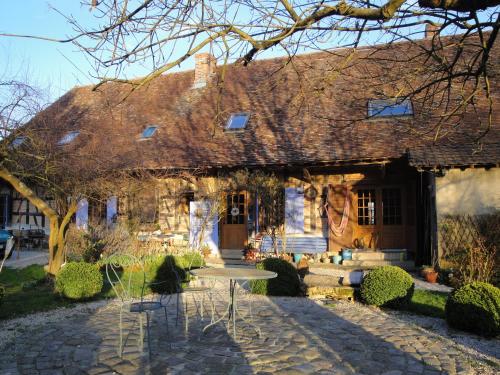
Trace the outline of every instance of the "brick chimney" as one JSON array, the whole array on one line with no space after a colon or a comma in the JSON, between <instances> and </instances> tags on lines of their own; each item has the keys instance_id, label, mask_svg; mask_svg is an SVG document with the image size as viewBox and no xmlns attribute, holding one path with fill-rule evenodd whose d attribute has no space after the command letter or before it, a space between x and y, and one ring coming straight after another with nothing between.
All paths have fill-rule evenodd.
<instances>
[{"instance_id":1,"label":"brick chimney","mask_svg":"<svg viewBox=\"0 0 500 375\"><path fill-rule=\"evenodd\" d=\"M204 87L212 80L215 75L216 67L216 60L214 56L208 53L200 53L195 55L195 75L193 84L193 88L199 88Z\"/></svg>"},{"instance_id":2,"label":"brick chimney","mask_svg":"<svg viewBox=\"0 0 500 375\"><path fill-rule=\"evenodd\" d=\"M435 35L439 33L441 26L442 25L438 25L426 24L425 27L425 39L432 39Z\"/></svg>"}]
</instances>

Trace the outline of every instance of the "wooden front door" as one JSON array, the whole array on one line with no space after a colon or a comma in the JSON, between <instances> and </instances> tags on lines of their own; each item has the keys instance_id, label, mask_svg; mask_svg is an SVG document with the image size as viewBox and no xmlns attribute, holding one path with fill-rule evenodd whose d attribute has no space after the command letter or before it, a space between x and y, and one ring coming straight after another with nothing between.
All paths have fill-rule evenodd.
<instances>
[{"instance_id":1,"label":"wooden front door","mask_svg":"<svg viewBox=\"0 0 500 375\"><path fill-rule=\"evenodd\" d=\"M406 237L406 208L404 204L406 200L405 189L401 186L387 186L383 187L369 187L356 189L354 202L357 219L352 238L362 240L365 246L372 249L379 248L383 249L392 248L407 248Z\"/></svg>"},{"instance_id":2,"label":"wooden front door","mask_svg":"<svg viewBox=\"0 0 500 375\"><path fill-rule=\"evenodd\" d=\"M242 249L246 246L248 237L247 227L248 195L245 191L234 193L228 193L225 200L226 204L224 216L221 226L221 249Z\"/></svg>"}]
</instances>

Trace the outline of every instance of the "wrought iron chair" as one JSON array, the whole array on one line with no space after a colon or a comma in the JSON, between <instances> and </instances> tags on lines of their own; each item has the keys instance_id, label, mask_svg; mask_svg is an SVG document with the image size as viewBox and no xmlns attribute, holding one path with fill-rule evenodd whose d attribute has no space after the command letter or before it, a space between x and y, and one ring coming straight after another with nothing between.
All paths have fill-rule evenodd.
<instances>
[{"instance_id":1,"label":"wrought iron chair","mask_svg":"<svg viewBox=\"0 0 500 375\"><path fill-rule=\"evenodd\" d=\"M146 279L146 274L143 263L137 258L131 255L115 254L108 258L106 264L106 274L108 281L116 295L121 301L120 309L119 324L120 334L118 355L122 357L124 344L123 335L123 316L125 312L138 314L139 318L139 326L140 334L138 346L142 352L144 342L143 321L143 315L146 315L146 323L149 357L151 357L151 339L150 330L151 312L163 309L166 322L167 336L168 334L168 315L166 306L161 300L154 300L154 295L149 299L145 299L145 293L146 287L156 283L148 283ZM123 266L133 265L140 268L138 272L131 272L125 273ZM133 282L134 274L136 279L139 273L140 282L140 286L139 290L135 289Z\"/></svg>"},{"instance_id":2,"label":"wrought iron chair","mask_svg":"<svg viewBox=\"0 0 500 375\"><path fill-rule=\"evenodd\" d=\"M190 258L186 268L181 268L176 265L174 257L167 257L166 261L170 271L175 278L176 312L176 327L178 324L182 305L181 296L183 296L184 309L183 310L185 334L187 334L189 326L189 297L191 297L197 312L203 321L204 317L204 305L205 299L207 296L211 306L211 321L214 321L215 307L212 296L212 291L214 286L214 282L206 282L206 284L200 285L192 285L193 277L189 272L193 267L193 263L196 257L197 252L192 252L192 256Z\"/></svg>"},{"instance_id":3,"label":"wrought iron chair","mask_svg":"<svg viewBox=\"0 0 500 375\"><path fill-rule=\"evenodd\" d=\"M2 261L0 265L0 273L3 268L3 266L5 262L9 257L14 247L15 242L13 237L12 236L7 239L4 251L4 255Z\"/></svg>"}]
</instances>

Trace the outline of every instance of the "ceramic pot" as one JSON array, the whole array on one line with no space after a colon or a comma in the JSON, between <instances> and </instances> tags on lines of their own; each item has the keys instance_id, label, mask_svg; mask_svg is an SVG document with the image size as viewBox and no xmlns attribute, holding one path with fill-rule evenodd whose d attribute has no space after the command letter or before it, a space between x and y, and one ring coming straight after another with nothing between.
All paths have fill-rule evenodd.
<instances>
[{"instance_id":1,"label":"ceramic pot","mask_svg":"<svg viewBox=\"0 0 500 375\"><path fill-rule=\"evenodd\" d=\"M438 272L434 271L427 271L424 275L425 280L430 283L436 283L437 281L438 276Z\"/></svg>"}]
</instances>

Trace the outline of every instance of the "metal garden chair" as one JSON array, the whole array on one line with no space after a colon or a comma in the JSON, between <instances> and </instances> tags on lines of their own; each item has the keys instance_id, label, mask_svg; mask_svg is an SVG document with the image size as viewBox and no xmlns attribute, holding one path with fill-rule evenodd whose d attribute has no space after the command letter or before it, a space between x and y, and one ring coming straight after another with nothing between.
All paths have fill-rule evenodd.
<instances>
[{"instance_id":1,"label":"metal garden chair","mask_svg":"<svg viewBox=\"0 0 500 375\"><path fill-rule=\"evenodd\" d=\"M149 357L151 357L151 339L150 330L151 312L163 309L165 315L167 334L168 336L168 315L166 306L159 300L154 300L154 295L149 299L145 299L145 293L146 287L156 283L148 283L146 279L146 274L143 263L137 258L131 255L115 254L107 259L106 268L106 274L108 281L115 293L121 302L120 309L119 324L120 334L118 355L122 357L124 344L123 335L123 315L127 312L139 315L139 326L140 334L138 346L142 351L144 342L143 321L143 315L146 315L146 323ZM123 265L130 266L139 267L139 271L124 273ZM133 280L137 281L138 277L140 288L134 287Z\"/></svg>"},{"instance_id":2,"label":"metal garden chair","mask_svg":"<svg viewBox=\"0 0 500 375\"><path fill-rule=\"evenodd\" d=\"M176 326L178 325L182 303L181 302L181 296L183 296L184 309L183 309L185 333L188 333L189 323L189 297L191 297L197 312L203 321L204 317L204 303L206 296L211 305L211 321L214 321L215 308L212 296L213 282L209 285L192 285L193 277L190 273L197 253L193 252L186 268L182 269L176 265L174 257L169 257L169 262L170 270L175 278L176 284L176 288L175 292L176 296Z\"/></svg>"},{"instance_id":3,"label":"metal garden chair","mask_svg":"<svg viewBox=\"0 0 500 375\"><path fill-rule=\"evenodd\" d=\"M10 254L12 251L14 247L14 243L15 243L14 239L12 236L7 239L5 247L4 254L2 261L0 265L0 272L2 271L5 261L9 258Z\"/></svg>"}]
</instances>

